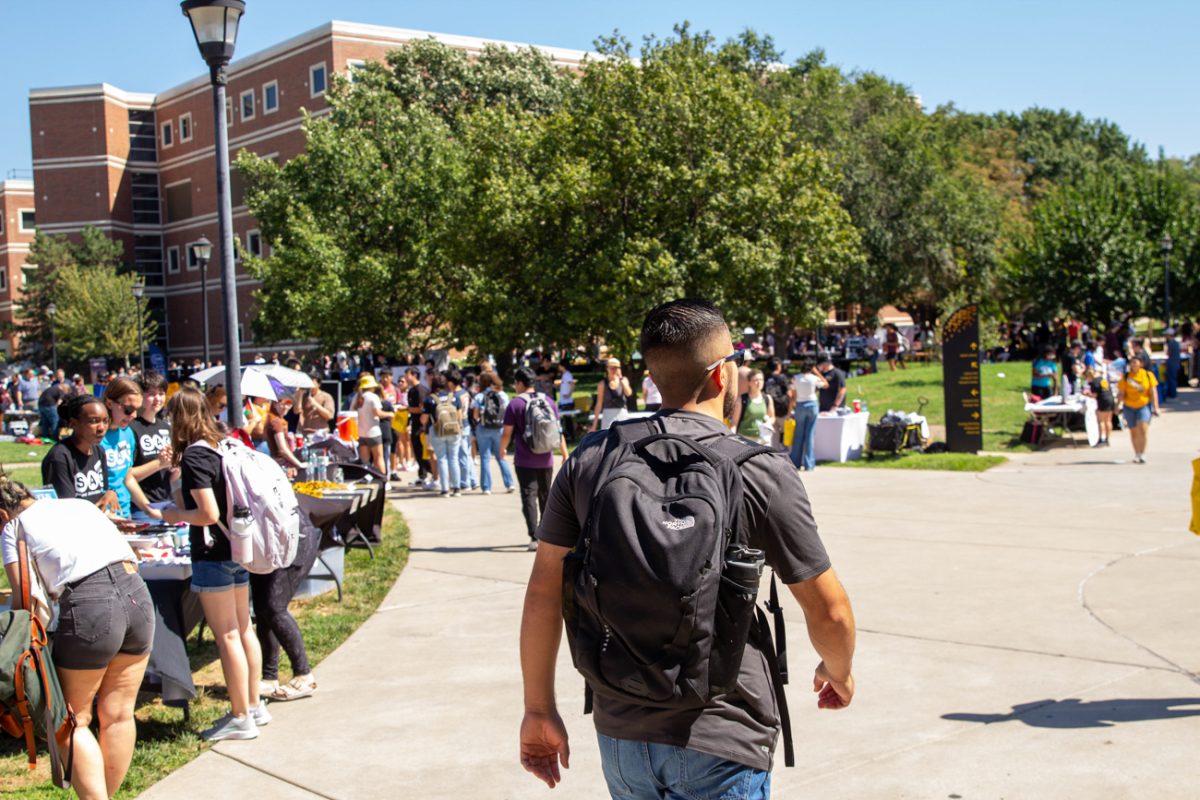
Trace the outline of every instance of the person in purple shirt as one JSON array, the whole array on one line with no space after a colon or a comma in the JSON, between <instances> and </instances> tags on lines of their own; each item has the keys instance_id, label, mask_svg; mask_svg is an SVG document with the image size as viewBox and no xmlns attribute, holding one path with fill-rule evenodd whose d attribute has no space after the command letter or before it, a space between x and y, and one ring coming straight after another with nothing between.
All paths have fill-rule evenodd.
<instances>
[{"instance_id":1,"label":"person in purple shirt","mask_svg":"<svg viewBox=\"0 0 1200 800\"><path fill-rule=\"evenodd\" d=\"M553 399L537 392L534 387L535 375L527 366L516 370L514 378L516 395L509 403L504 416L504 423L499 455L501 462L505 457L509 442L515 440L515 452L514 461L522 502L522 508L530 541L529 550L536 550L537 546L535 535L540 516L544 512L549 494L554 466L554 452L533 453L526 444L524 434L527 405L532 399L539 396L546 400L555 418L559 418L558 408ZM569 455L565 439L561 434L560 421L559 451L565 463Z\"/></svg>"}]
</instances>

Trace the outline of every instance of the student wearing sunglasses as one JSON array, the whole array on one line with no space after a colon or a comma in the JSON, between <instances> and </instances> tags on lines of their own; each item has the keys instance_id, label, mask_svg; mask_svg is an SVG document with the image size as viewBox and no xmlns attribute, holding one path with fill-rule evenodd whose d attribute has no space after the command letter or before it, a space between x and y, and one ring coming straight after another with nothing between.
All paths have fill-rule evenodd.
<instances>
[{"instance_id":1,"label":"student wearing sunglasses","mask_svg":"<svg viewBox=\"0 0 1200 800\"><path fill-rule=\"evenodd\" d=\"M108 383L103 394L103 399L111 420L103 441L106 460L108 486L116 493L121 517L130 518L132 502L153 519L161 519L161 512L151 508L142 490L131 473L136 451L136 439L130 424L142 406L143 397L141 388L136 382L128 378L115 378Z\"/></svg>"}]
</instances>

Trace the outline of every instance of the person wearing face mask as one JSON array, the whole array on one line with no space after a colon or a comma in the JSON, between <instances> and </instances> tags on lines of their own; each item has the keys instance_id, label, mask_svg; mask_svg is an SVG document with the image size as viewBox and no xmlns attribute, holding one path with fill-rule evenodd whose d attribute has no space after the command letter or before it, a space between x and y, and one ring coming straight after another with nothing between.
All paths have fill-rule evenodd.
<instances>
[{"instance_id":1,"label":"person wearing face mask","mask_svg":"<svg viewBox=\"0 0 1200 800\"><path fill-rule=\"evenodd\" d=\"M166 401L166 382L164 376L149 370L139 382L143 400L137 415L129 424L135 441L134 459L131 474L150 504L162 504L170 499L171 464L173 459L170 443L170 423L161 413Z\"/></svg>"},{"instance_id":2,"label":"person wearing face mask","mask_svg":"<svg viewBox=\"0 0 1200 800\"><path fill-rule=\"evenodd\" d=\"M108 410L110 422L108 430L103 441L106 463L108 485L116 494L121 517L128 519L134 504L151 519L161 519L161 513L150 505L131 471L135 460L136 440L130 425L143 404L142 390L136 382L128 378L116 378L109 381L103 396L104 403Z\"/></svg>"}]
</instances>

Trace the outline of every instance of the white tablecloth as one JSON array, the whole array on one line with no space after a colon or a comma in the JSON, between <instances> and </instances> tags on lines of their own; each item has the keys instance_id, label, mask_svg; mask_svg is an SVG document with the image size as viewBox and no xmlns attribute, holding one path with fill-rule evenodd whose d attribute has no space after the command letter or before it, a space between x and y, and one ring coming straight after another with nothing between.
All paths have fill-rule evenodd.
<instances>
[{"instance_id":1,"label":"white tablecloth","mask_svg":"<svg viewBox=\"0 0 1200 800\"><path fill-rule=\"evenodd\" d=\"M1076 413L1084 414L1085 428L1089 445L1094 446L1099 440L1099 426L1096 412L1097 406L1095 399L1091 397L1075 395L1065 402L1061 396L1053 396L1039 402L1025 404L1025 411L1036 416L1061 419L1065 428L1067 416Z\"/></svg>"},{"instance_id":2,"label":"white tablecloth","mask_svg":"<svg viewBox=\"0 0 1200 800\"><path fill-rule=\"evenodd\" d=\"M839 416L822 414L816 420L815 433L814 456L817 461L834 461L843 462L860 458L865 447L870 413L865 411L859 413Z\"/></svg>"}]
</instances>

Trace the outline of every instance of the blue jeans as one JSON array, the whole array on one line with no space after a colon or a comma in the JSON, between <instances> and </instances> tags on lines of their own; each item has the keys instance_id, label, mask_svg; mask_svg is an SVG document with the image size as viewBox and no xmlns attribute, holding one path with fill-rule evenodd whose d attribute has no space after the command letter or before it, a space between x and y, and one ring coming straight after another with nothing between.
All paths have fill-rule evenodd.
<instances>
[{"instance_id":1,"label":"blue jeans","mask_svg":"<svg viewBox=\"0 0 1200 800\"><path fill-rule=\"evenodd\" d=\"M480 457L480 486L483 491L491 491L492 485L492 475L490 467L490 462L493 457L498 460L502 478L506 489L513 485L513 478L509 464L507 460L499 460L500 444L502 433L502 428L489 429L481 426L476 429L476 434Z\"/></svg>"},{"instance_id":2,"label":"blue jeans","mask_svg":"<svg viewBox=\"0 0 1200 800\"><path fill-rule=\"evenodd\" d=\"M721 798L725 800L767 800L770 796L770 773L697 751L674 746L612 738L598 733L603 772L612 798L632 798L636 800L690 800L694 798Z\"/></svg>"},{"instance_id":3,"label":"blue jeans","mask_svg":"<svg viewBox=\"0 0 1200 800\"><path fill-rule=\"evenodd\" d=\"M794 417L796 424L791 451L791 460L796 467L812 471L815 467L814 445L815 441L815 426L818 414L818 405L815 400L797 403L794 413Z\"/></svg>"},{"instance_id":4,"label":"blue jeans","mask_svg":"<svg viewBox=\"0 0 1200 800\"><path fill-rule=\"evenodd\" d=\"M39 424L42 437L51 439L55 442L59 442L59 425L60 421L57 406L38 406Z\"/></svg>"},{"instance_id":5,"label":"blue jeans","mask_svg":"<svg viewBox=\"0 0 1200 800\"><path fill-rule=\"evenodd\" d=\"M459 435L443 437L430 433L429 438L431 447L436 457L439 468L439 480L441 492L445 493L452 489L457 490L459 483L458 450Z\"/></svg>"},{"instance_id":6,"label":"blue jeans","mask_svg":"<svg viewBox=\"0 0 1200 800\"><path fill-rule=\"evenodd\" d=\"M470 429L466 427L459 438L458 447L458 467L459 479L458 488L465 490L478 484L474 471L474 465L472 454Z\"/></svg>"}]
</instances>

